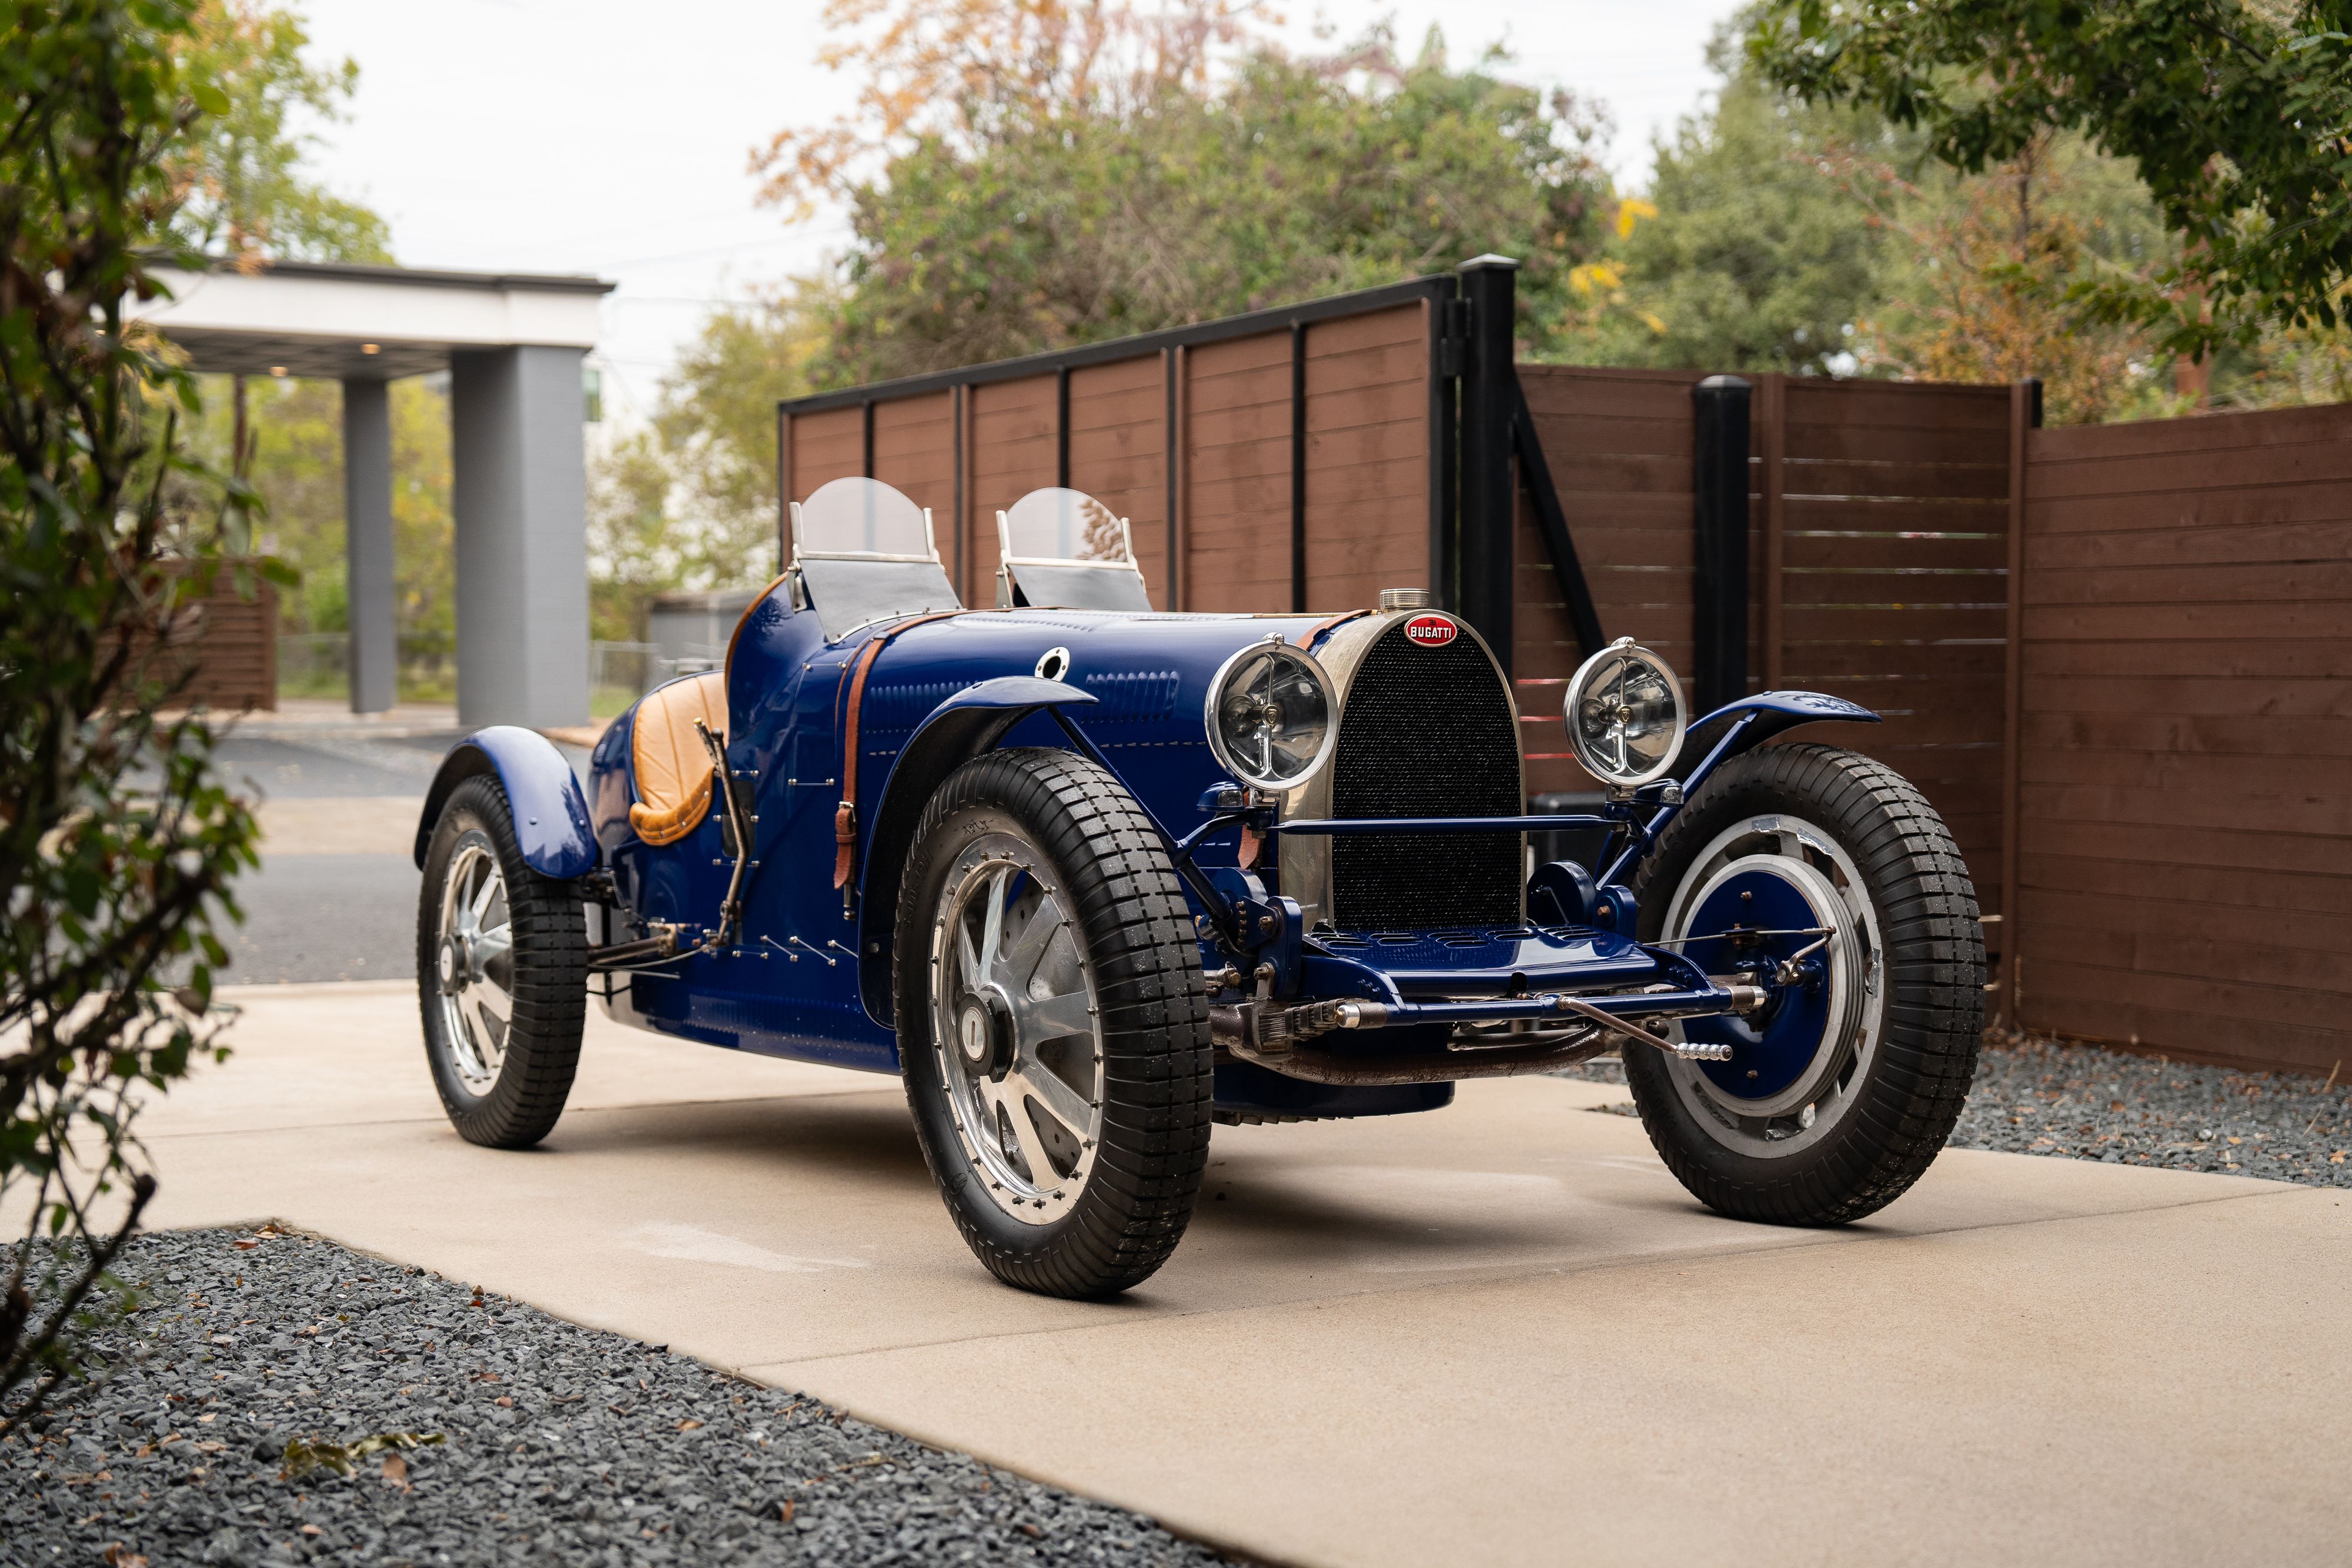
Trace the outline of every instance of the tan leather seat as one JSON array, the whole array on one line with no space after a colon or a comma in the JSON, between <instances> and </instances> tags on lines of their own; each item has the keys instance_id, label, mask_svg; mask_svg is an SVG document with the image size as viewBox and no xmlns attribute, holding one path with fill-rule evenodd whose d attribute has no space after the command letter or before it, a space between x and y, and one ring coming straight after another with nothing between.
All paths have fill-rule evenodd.
<instances>
[{"instance_id":1,"label":"tan leather seat","mask_svg":"<svg viewBox=\"0 0 2352 1568\"><path fill-rule=\"evenodd\" d=\"M632 743L637 801L630 809L631 826L646 843L662 846L684 837L700 824L711 803L712 770L709 754L693 725L698 716L722 743L726 737L727 709L724 674L715 671L665 685L642 699L637 707Z\"/></svg>"}]
</instances>

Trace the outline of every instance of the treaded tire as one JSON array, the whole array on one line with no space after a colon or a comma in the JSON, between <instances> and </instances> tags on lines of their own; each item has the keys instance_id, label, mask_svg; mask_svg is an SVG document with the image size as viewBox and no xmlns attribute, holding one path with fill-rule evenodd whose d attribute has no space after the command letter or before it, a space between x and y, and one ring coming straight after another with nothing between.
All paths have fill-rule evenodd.
<instances>
[{"instance_id":1,"label":"treaded tire","mask_svg":"<svg viewBox=\"0 0 2352 1568\"><path fill-rule=\"evenodd\" d=\"M1628 1046L1623 1068L1643 1123L1663 1161L1694 1196L1727 1217L1783 1224L1825 1227L1860 1219L1893 1202L1923 1174L1948 1138L1970 1088L1981 1043L1985 957L1976 895L1964 862L1943 821L1915 787L1883 764L1853 751L1816 745L1787 745L1744 754L1719 768L1664 834L1635 884L1644 940L1662 936L1668 904L1694 861L1720 835L1748 816L1782 813L1809 821L1832 835L1856 865L1876 916L1887 988L1877 1047L1845 1096L1839 1122L1808 1148L1778 1157L1758 1157L1731 1147L1696 1114L1672 1077L1681 1065L1657 1051Z\"/></svg>"},{"instance_id":2,"label":"treaded tire","mask_svg":"<svg viewBox=\"0 0 2352 1568\"><path fill-rule=\"evenodd\" d=\"M447 800L429 843L419 904L417 974L425 1051L436 1091L451 1123L467 1141L490 1147L519 1150L539 1143L557 1124L575 1075L587 1004L586 934L583 901L577 883L540 875L523 861L502 787L493 775L479 775L462 782ZM467 841L487 841L503 880L510 930L510 1019L497 1077L484 1092L469 1087L459 1071L442 998L438 971L442 904L451 860Z\"/></svg>"},{"instance_id":3,"label":"treaded tire","mask_svg":"<svg viewBox=\"0 0 2352 1568\"><path fill-rule=\"evenodd\" d=\"M1176 874L1154 827L1116 778L1087 758L1055 749L1003 749L968 761L940 784L918 823L897 914L895 998L902 1074L923 1153L948 1209L973 1254L1003 1282L1066 1298L1104 1298L1141 1283L1161 1266L1184 1235L1202 1179L1211 1132L1212 1051L1195 930ZM1016 1220L992 1202L961 1145L935 1047L929 932L951 868L964 848L1010 825L1044 854L1073 906L1067 912L1100 1008L1102 1116L1093 1168L1071 1207L1045 1225Z\"/></svg>"}]
</instances>

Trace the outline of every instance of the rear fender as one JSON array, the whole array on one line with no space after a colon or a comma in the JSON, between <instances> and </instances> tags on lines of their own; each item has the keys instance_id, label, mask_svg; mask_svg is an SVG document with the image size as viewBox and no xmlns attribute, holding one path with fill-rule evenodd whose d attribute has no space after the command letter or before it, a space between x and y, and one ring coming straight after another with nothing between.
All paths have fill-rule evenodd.
<instances>
[{"instance_id":1,"label":"rear fender","mask_svg":"<svg viewBox=\"0 0 2352 1568\"><path fill-rule=\"evenodd\" d=\"M944 700L929 714L894 760L877 807L863 854L860 891L860 993L869 1018L885 1028L895 1028L891 997L894 926L904 866L922 810L943 780L963 763L991 749L1023 719L1048 705L1090 706L1097 700L1093 695L1066 683L1025 676L1009 676L982 681Z\"/></svg>"},{"instance_id":2,"label":"rear fender","mask_svg":"<svg viewBox=\"0 0 2352 1568\"><path fill-rule=\"evenodd\" d=\"M446 756L427 793L415 843L414 859L423 868L433 834L449 795L467 779L488 773L498 778L509 805L517 839L526 863L541 874L559 880L574 880L597 866L599 854L583 791L562 752L542 736L520 727L498 726L468 735Z\"/></svg>"}]
</instances>

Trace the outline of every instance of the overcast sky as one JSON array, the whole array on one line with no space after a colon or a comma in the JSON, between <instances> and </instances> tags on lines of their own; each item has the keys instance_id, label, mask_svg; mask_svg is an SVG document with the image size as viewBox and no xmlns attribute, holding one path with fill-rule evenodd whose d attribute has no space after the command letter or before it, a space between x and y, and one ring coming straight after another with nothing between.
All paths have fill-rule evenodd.
<instances>
[{"instance_id":1,"label":"overcast sky","mask_svg":"<svg viewBox=\"0 0 2352 1568\"><path fill-rule=\"evenodd\" d=\"M753 283L814 268L846 237L837 214L790 227L753 204L745 152L784 124L820 121L846 105L853 84L814 64L823 0L675 0L663 7L604 0L300 0L319 54L354 58L362 75L349 121L331 128L317 162L337 191L367 201L390 220L397 259L422 267L595 273L622 285L604 308L608 394L625 410L648 405L677 343L691 333L704 308ZM1346 37L1386 15L1408 48L1438 19L1457 64L1496 39L1507 39L1518 59L1512 75L1540 86L1564 84L1606 102L1619 125L1612 162L1622 181L1645 178L1651 144L1714 85L1702 57L1711 31L1738 7L1735 0L1411 1L1395 5L1326 0L1319 13ZM1318 14L1311 5L1284 7L1302 25Z\"/></svg>"}]
</instances>

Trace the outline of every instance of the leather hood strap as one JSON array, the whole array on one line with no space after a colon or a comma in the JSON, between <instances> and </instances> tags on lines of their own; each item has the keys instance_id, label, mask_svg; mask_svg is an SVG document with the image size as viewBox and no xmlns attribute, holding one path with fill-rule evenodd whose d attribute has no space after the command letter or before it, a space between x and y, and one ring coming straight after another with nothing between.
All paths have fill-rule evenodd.
<instances>
[{"instance_id":1,"label":"leather hood strap","mask_svg":"<svg viewBox=\"0 0 2352 1568\"><path fill-rule=\"evenodd\" d=\"M1310 651L1314 643L1325 633L1347 622L1373 612L1360 609L1345 612L1324 620L1299 635L1293 645L1303 651Z\"/></svg>"}]
</instances>

